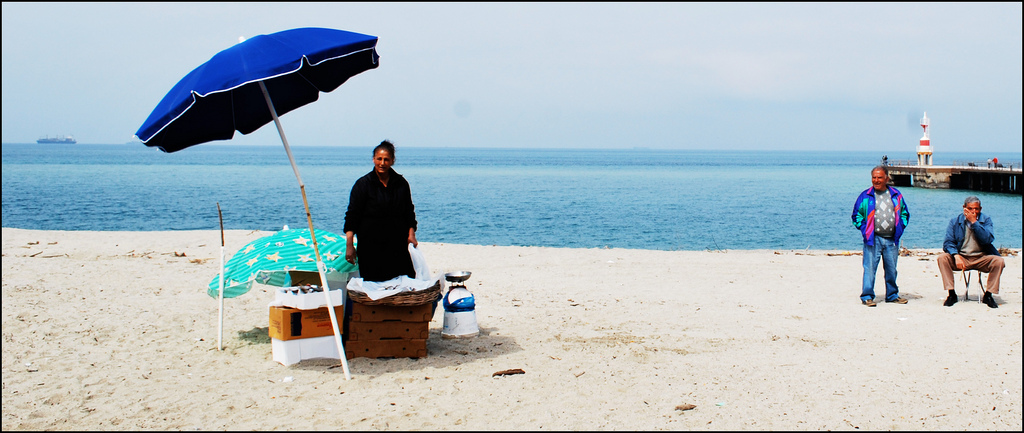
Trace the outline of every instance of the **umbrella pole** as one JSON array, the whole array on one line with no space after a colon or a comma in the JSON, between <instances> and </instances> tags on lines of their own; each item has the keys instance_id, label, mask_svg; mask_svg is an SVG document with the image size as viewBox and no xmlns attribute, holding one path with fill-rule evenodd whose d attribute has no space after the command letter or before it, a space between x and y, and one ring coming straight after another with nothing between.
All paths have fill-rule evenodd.
<instances>
[{"instance_id":1,"label":"umbrella pole","mask_svg":"<svg viewBox=\"0 0 1024 433\"><path fill-rule=\"evenodd\" d=\"M332 303L326 276L326 267L321 258L305 191L304 185L277 114L263 81L259 81L259 84L280 136L291 165L299 184L314 250L316 256L319 273L327 302L327 308L332 324L336 344L346 380L351 379L347 357L342 341L337 318Z\"/></svg>"},{"instance_id":2,"label":"umbrella pole","mask_svg":"<svg viewBox=\"0 0 1024 433\"><path fill-rule=\"evenodd\" d=\"M223 222L221 209L217 201L218 215L220 224L221 236L220 261L219 295L219 301L218 350L223 350L222 340L223 334L224 304L224 250L225 244Z\"/></svg>"}]
</instances>

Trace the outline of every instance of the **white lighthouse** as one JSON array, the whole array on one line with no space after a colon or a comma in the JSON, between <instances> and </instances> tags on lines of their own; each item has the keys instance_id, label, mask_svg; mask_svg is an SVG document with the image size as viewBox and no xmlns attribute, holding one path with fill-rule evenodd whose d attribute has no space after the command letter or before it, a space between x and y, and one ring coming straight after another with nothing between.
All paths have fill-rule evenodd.
<instances>
[{"instance_id":1,"label":"white lighthouse","mask_svg":"<svg viewBox=\"0 0 1024 433\"><path fill-rule=\"evenodd\" d=\"M917 149L917 162L919 166L932 166L932 149L930 145L930 121L925 111L923 119L919 122L923 129L923 135L919 142L919 145Z\"/></svg>"}]
</instances>

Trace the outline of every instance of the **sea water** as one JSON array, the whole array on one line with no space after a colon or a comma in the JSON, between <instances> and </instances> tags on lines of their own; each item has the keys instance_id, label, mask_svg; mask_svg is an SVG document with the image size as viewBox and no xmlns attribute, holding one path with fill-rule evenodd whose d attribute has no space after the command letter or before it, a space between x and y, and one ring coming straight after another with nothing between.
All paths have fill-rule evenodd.
<instances>
[{"instance_id":1,"label":"sea water","mask_svg":"<svg viewBox=\"0 0 1024 433\"><path fill-rule=\"evenodd\" d=\"M883 156L875 152L724 151L634 149L608 150L555 149L429 148L398 147L394 169L410 182L419 225L416 237L422 242L586 248L619 248L669 250L794 249L861 250L861 241L850 217L856 196L870 185L870 171ZM2 226L46 230L218 230L218 202L226 229L261 230L308 227L299 184L282 146L203 144L170 154L140 145L70 145L2 144ZM1021 195L902 187L912 215L902 243L909 248L940 248L948 220L960 212L966 195L980 196L984 212L994 219L997 246L1021 248L1022 202ZM356 179L372 170L371 147L296 146L292 148L316 228L341 234L350 189ZM1000 161L1020 161L1020 154L949 153L935 156L935 165L1000 157ZM913 159L915 155L890 153L889 160Z\"/></svg>"}]
</instances>

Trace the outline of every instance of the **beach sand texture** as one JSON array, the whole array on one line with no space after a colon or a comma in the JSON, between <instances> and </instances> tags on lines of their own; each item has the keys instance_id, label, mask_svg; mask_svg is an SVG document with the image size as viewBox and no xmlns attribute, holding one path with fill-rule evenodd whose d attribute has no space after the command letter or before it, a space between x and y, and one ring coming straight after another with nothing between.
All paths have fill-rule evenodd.
<instances>
[{"instance_id":1,"label":"beach sand texture","mask_svg":"<svg viewBox=\"0 0 1024 433\"><path fill-rule=\"evenodd\" d=\"M998 309L992 310L974 300L943 308L944 295L933 255L900 257L899 281L908 305L885 304L870 309L860 305L861 256L828 256L839 251L665 251L454 245L423 242L420 246L433 272L468 270L481 335L468 339L441 339L444 310L439 307L430 326L427 359L351 359L352 380L346 381L336 360L308 360L287 368L273 360L267 326L273 288L257 285L251 293L225 301L225 351L217 351L217 301L204 293L219 264L220 236L218 231L131 232L41 231L2 228L3 430L381 430L610 430L614 429L793 430L1020 430L1022 426L1021 256L1007 257ZM228 231L225 252L229 254L267 232ZM525 374L493 377L494 372L517 368ZM885 293L879 276L877 294Z\"/></svg>"}]
</instances>

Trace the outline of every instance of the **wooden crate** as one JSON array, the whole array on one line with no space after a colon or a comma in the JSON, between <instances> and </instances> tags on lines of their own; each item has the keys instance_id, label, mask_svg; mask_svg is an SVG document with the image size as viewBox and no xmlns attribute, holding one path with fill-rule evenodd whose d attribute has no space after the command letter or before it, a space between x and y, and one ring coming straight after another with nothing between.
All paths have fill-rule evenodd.
<instances>
[{"instance_id":1,"label":"wooden crate","mask_svg":"<svg viewBox=\"0 0 1024 433\"><path fill-rule=\"evenodd\" d=\"M434 313L432 304L411 306L367 305L352 301L351 306L351 313L346 322L345 343L346 358L350 359L358 357L377 358L395 357L422 358L427 357L426 342L429 335L429 324Z\"/></svg>"},{"instance_id":2,"label":"wooden crate","mask_svg":"<svg viewBox=\"0 0 1024 433\"><path fill-rule=\"evenodd\" d=\"M351 359L358 357L377 358L393 357L398 358L406 357L413 358L427 358L426 339L386 339L384 340L366 340L350 341L345 344L346 358Z\"/></svg>"},{"instance_id":3,"label":"wooden crate","mask_svg":"<svg viewBox=\"0 0 1024 433\"><path fill-rule=\"evenodd\" d=\"M353 301L350 321L355 322L375 322L392 321L415 322L428 322L432 319L433 313L433 306L431 303L415 306L364 305Z\"/></svg>"},{"instance_id":4,"label":"wooden crate","mask_svg":"<svg viewBox=\"0 0 1024 433\"><path fill-rule=\"evenodd\" d=\"M361 322L351 321L349 325L346 335L349 341L387 340L394 339L427 339L429 334L429 322L411 322L393 321L371 322Z\"/></svg>"}]
</instances>

